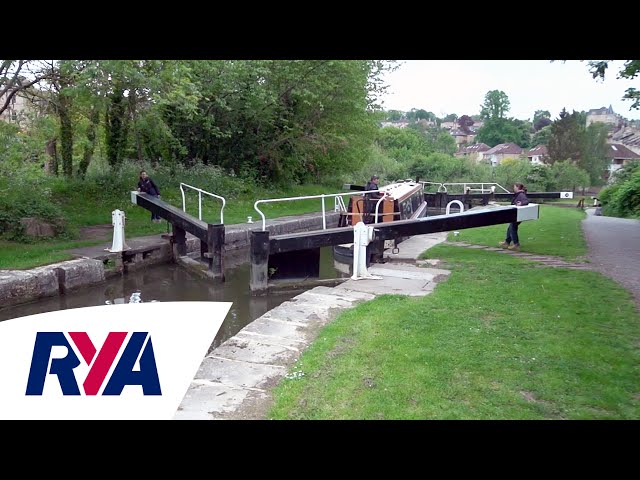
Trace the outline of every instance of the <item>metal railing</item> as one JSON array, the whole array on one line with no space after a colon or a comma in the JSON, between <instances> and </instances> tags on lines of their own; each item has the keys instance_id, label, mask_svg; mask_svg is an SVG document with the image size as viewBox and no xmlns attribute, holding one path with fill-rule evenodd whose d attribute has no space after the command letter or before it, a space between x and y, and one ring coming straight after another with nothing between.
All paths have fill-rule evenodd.
<instances>
[{"instance_id":1,"label":"metal railing","mask_svg":"<svg viewBox=\"0 0 640 480\"><path fill-rule=\"evenodd\" d=\"M356 195L365 195L373 193L380 193L379 189L378 190L365 191L354 193L353 191L349 192L333 194L324 194L308 196L291 197L283 198L257 200L254 204L254 208L262 218L262 231L266 230L266 218L263 212L258 207L259 204L272 203L278 202L311 199L317 198L321 199L322 212L323 230L326 230L326 216L325 199L328 198L341 197L347 195L351 196ZM344 202L342 202L342 206L344 206Z\"/></svg>"},{"instance_id":2,"label":"metal railing","mask_svg":"<svg viewBox=\"0 0 640 480\"><path fill-rule=\"evenodd\" d=\"M451 187L458 186L462 186L463 192L477 192L484 193L495 192L496 188L500 188L507 193L511 193L506 189L499 184L494 182L461 182L457 183L441 183L438 188L438 192L448 192L447 186ZM435 184L435 182L422 182L425 183L430 183Z\"/></svg>"},{"instance_id":3,"label":"metal railing","mask_svg":"<svg viewBox=\"0 0 640 480\"><path fill-rule=\"evenodd\" d=\"M220 223L224 225L223 215L223 211L226 205L226 201L224 197L211 193L184 183L180 183L180 187L182 198L183 211L186 212L186 208L185 193L183 187L187 187L194 190L198 191L198 216L199 220L202 220L202 193L218 199L222 200L222 205L220 213Z\"/></svg>"}]
</instances>

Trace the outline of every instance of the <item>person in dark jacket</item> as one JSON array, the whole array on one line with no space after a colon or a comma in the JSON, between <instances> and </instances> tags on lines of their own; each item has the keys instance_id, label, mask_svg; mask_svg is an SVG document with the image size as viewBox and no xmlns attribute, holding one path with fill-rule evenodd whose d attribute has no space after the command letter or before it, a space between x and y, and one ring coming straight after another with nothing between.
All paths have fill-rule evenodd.
<instances>
[{"instance_id":1,"label":"person in dark jacket","mask_svg":"<svg viewBox=\"0 0 640 480\"><path fill-rule=\"evenodd\" d=\"M141 192L147 193L155 197L160 197L160 192L158 187L154 181L150 178L145 170L140 171L138 186L138 191ZM152 212L151 216L151 220L155 223L161 223L161 217L156 214Z\"/></svg>"},{"instance_id":2,"label":"person in dark jacket","mask_svg":"<svg viewBox=\"0 0 640 480\"><path fill-rule=\"evenodd\" d=\"M520 251L520 245L518 233L518 229L520 222L511 222L507 229L505 241L499 243L500 246L516 251ZM528 205L529 202L526 194L527 190L525 186L521 183L517 183L513 185L514 197L511 203L512 205L521 206Z\"/></svg>"}]
</instances>

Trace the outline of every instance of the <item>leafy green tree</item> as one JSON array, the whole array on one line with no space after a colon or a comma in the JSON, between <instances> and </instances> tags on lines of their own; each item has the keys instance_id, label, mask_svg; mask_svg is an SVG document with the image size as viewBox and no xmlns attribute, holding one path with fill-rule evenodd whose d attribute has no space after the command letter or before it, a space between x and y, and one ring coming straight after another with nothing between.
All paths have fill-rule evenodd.
<instances>
[{"instance_id":1,"label":"leafy green tree","mask_svg":"<svg viewBox=\"0 0 640 480\"><path fill-rule=\"evenodd\" d=\"M551 138L552 130L550 124L537 131L531 138L531 145L532 147L540 145L548 145L549 139Z\"/></svg>"},{"instance_id":2,"label":"leafy green tree","mask_svg":"<svg viewBox=\"0 0 640 480\"><path fill-rule=\"evenodd\" d=\"M626 60L622 68L617 74L617 78L628 79L633 79L637 77L640 71L640 60ZM588 64L592 75L594 79L599 79L604 80L606 71L611 60L605 60L603 61L589 61ZM630 108L633 109L640 109L640 90L633 87L629 87L622 98L633 102Z\"/></svg>"},{"instance_id":3,"label":"leafy green tree","mask_svg":"<svg viewBox=\"0 0 640 480\"><path fill-rule=\"evenodd\" d=\"M505 159L498 165L494 169L493 175L496 182L510 190L513 184L518 182L525 183L529 191L541 190L545 188L535 184L527 184L526 180L529 176L531 171L533 170L533 166L526 160L520 159Z\"/></svg>"},{"instance_id":4,"label":"leafy green tree","mask_svg":"<svg viewBox=\"0 0 640 480\"><path fill-rule=\"evenodd\" d=\"M545 110L536 110L534 114L532 122L533 122L534 126L535 126L538 121L544 119L550 120L551 116L550 112ZM539 128L535 130L539 130Z\"/></svg>"},{"instance_id":5,"label":"leafy green tree","mask_svg":"<svg viewBox=\"0 0 640 480\"><path fill-rule=\"evenodd\" d=\"M491 119L501 119L505 118L510 109L510 102L508 97L505 92L498 90L491 90L485 96L484 103L479 107L481 108L480 112L481 118L486 120Z\"/></svg>"},{"instance_id":6,"label":"leafy green tree","mask_svg":"<svg viewBox=\"0 0 640 480\"><path fill-rule=\"evenodd\" d=\"M523 148L529 148L531 144L530 125L528 122L511 118L508 119L495 117L485 120L482 127L477 131L476 141L480 143L484 143L492 147L502 143L515 143Z\"/></svg>"},{"instance_id":7,"label":"leafy green tree","mask_svg":"<svg viewBox=\"0 0 640 480\"><path fill-rule=\"evenodd\" d=\"M432 151L426 137L417 130L410 128L398 128L389 127L381 128L377 133L375 141L377 145L392 156L401 151L411 151L419 154L426 155Z\"/></svg>"},{"instance_id":8,"label":"leafy green tree","mask_svg":"<svg viewBox=\"0 0 640 480\"><path fill-rule=\"evenodd\" d=\"M415 118L416 120L423 119L427 120L430 119L433 114L423 109L419 109L415 111Z\"/></svg>"},{"instance_id":9,"label":"leafy green tree","mask_svg":"<svg viewBox=\"0 0 640 480\"><path fill-rule=\"evenodd\" d=\"M442 122L452 122L456 121L458 117L455 113L450 113L452 114L447 114L443 119L442 117Z\"/></svg>"},{"instance_id":10,"label":"leafy green tree","mask_svg":"<svg viewBox=\"0 0 640 480\"><path fill-rule=\"evenodd\" d=\"M549 173L549 184L548 186L550 191L576 191L591 184L588 172L578 167L569 160L555 162L552 166L548 167Z\"/></svg>"},{"instance_id":11,"label":"leafy green tree","mask_svg":"<svg viewBox=\"0 0 640 480\"><path fill-rule=\"evenodd\" d=\"M32 60L0 60L0 102L0 116L9 107L16 95L26 93L33 87L46 80L52 80L56 75L56 69L53 61Z\"/></svg>"},{"instance_id":12,"label":"leafy green tree","mask_svg":"<svg viewBox=\"0 0 640 480\"><path fill-rule=\"evenodd\" d=\"M592 185L598 186L603 184L603 176L606 171L610 161L607 155L607 138L609 130L608 125L597 122L591 124L587 127L584 135L583 154L579 164L580 168L588 173Z\"/></svg>"},{"instance_id":13,"label":"leafy green tree","mask_svg":"<svg viewBox=\"0 0 640 480\"><path fill-rule=\"evenodd\" d=\"M432 153L427 156L416 157L413 162L408 166L410 178L419 178L426 181L450 182L463 181L471 177L471 173L473 170L473 165L468 159L455 157L441 153Z\"/></svg>"},{"instance_id":14,"label":"leafy green tree","mask_svg":"<svg viewBox=\"0 0 640 480\"><path fill-rule=\"evenodd\" d=\"M396 110L389 110L386 114L386 120L389 121L398 121L402 119L404 115L402 111Z\"/></svg>"},{"instance_id":15,"label":"leafy green tree","mask_svg":"<svg viewBox=\"0 0 640 480\"><path fill-rule=\"evenodd\" d=\"M599 195L603 208L603 213L606 215L627 218L635 218L640 219L640 162L635 162L618 170L613 178L613 183L602 190Z\"/></svg>"}]
</instances>

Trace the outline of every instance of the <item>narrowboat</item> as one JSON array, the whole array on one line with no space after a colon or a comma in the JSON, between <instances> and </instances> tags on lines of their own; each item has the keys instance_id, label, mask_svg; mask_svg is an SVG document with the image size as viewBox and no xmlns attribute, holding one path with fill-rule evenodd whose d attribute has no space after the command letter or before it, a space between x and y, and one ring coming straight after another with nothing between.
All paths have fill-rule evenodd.
<instances>
[{"instance_id":1,"label":"narrowboat","mask_svg":"<svg viewBox=\"0 0 640 480\"><path fill-rule=\"evenodd\" d=\"M425 200L423 183L408 179L397 181L381 187L377 191L356 193L348 199L348 207L341 209L338 225L340 227L355 225L361 221L367 224L372 224L419 218L425 216L427 212L427 204ZM351 263L353 259L353 243L334 246L334 260L343 263ZM371 196L375 192L382 194L382 198L378 199ZM363 190L363 187L352 187L352 189ZM396 244L402 239L397 239Z\"/></svg>"}]
</instances>

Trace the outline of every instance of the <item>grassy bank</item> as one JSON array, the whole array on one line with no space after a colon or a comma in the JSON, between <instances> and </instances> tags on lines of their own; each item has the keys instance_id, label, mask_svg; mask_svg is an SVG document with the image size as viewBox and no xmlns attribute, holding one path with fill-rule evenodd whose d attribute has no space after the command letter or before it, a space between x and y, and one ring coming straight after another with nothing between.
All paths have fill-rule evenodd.
<instances>
[{"instance_id":1,"label":"grassy bank","mask_svg":"<svg viewBox=\"0 0 640 480\"><path fill-rule=\"evenodd\" d=\"M112 211L118 209L125 212L125 237L129 238L170 232L170 226L165 222L158 224L150 222L150 211L130 203L130 187L115 191L92 188L62 188L52 192L50 201L63 212L67 231L62 237L33 241L0 239L0 269L27 269L75 258L64 251L72 248L109 243L112 239L112 230L107 230L106 239L89 241L82 236L83 227L112 224ZM206 195L202 196L202 219L210 223L220 223L222 214L225 225L245 223L249 215L257 222L261 218L254 208L255 201L260 199L305 196L343 192L334 186L307 185L303 186L292 186L284 190L254 188L250 193L230 194L223 211L221 201ZM321 212L321 199L308 199L267 204L260 207L267 219L312 212ZM161 199L182 210L183 201L179 183L174 182L161 189ZM198 192L185 187L185 210L195 217L199 217ZM333 198L324 200L326 211L333 211ZM224 193L212 191L223 197Z\"/></svg>"},{"instance_id":2,"label":"grassy bank","mask_svg":"<svg viewBox=\"0 0 640 480\"><path fill-rule=\"evenodd\" d=\"M549 205L540 205L539 220L522 222L518 230L522 251L530 253L558 256L571 260L578 260L585 255L587 246L581 228L581 222L586 216L585 212L579 209L556 207ZM453 242L460 241L480 245L497 246L498 242L505 240L507 224L461 230L458 236L450 238Z\"/></svg>"},{"instance_id":3,"label":"grassy bank","mask_svg":"<svg viewBox=\"0 0 640 480\"><path fill-rule=\"evenodd\" d=\"M449 278L424 298L385 295L343 313L320 332L318 338L291 370L302 373L284 380L274 391L275 403L268 417L274 419L636 419L640 414L638 367L639 363L640 319L629 293L613 281L595 272L542 267L532 262L494 252L441 245L424 252L426 257L442 259L442 267L453 271ZM571 258L583 256L586 248L579 229L580 212L565 208L543 207L540 220L521 224L524 250ZM505 225L461 231L462 241L491 245L502 239Z\"/></svg>"}]
</instances>

